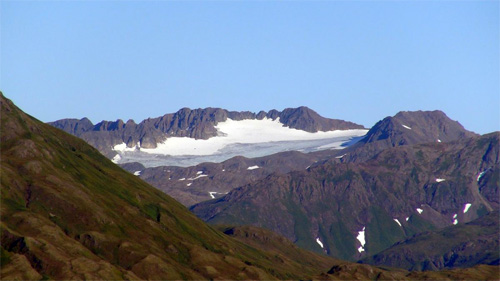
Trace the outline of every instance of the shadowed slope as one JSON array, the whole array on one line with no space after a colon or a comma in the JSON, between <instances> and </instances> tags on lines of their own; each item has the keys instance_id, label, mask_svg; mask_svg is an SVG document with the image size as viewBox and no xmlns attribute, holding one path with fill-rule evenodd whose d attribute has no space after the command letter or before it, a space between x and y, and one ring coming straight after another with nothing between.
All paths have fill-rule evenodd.
<instances>
[{"instance_id":1,"label":"shadowed slope","mask_svg":"<svg viewBox=\"0 0 500 281\"><path fill-rule=\"evenodd\" d=\"M404 241L400 242L381 252L371 257L366 258L361 261L364 263L380 266L388 266L402 268L410 270L436 270L447 268L459 267L464 268L479 264L484 264L499 265L499 215L499 211L494 211L469 223L448 227L439 231L431 231L422 233L414 236Z\"/></svg>"},{"instance_id":2,"label":"shadowed slope","mask_svg":"<svg viewBox=\"0 0 500 281\"><path fill-rule=\"evenodd\" d=\"M499 169L499 132L449 143L434 143L410 146L402 146L385 150L372 159L362 163L328 163L311 168L306 171L294 172L284 175L272 175L264 179L234 190L223 197L195 205L191 208L198 216L211 223L220 224L249 224L267 228L282 234L300 246L319 252L326 250L329 255L339 258L356 260L383 250L400 240L422 231L451 225L456 217L459 224L468 222L498 208L498 191L500 182L497 176ZM357 238L363 230L366 240L366 246ZM324 250L316 241L319 237L324 245ZM466 204L470 204L467 212L463 211Z\"/></svg>"}]
</instances>

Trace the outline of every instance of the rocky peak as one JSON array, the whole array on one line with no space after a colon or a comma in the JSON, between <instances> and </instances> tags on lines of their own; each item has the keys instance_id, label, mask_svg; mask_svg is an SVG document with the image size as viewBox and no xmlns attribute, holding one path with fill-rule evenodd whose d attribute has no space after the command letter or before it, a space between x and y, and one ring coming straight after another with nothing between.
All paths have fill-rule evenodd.
<instances>
[{"instance_id":1,"label":"rocky peak","mask_svg":"<svg viewBox=\"0 0 500 281\"><path fill-rule=\"evenodd\" d=\"M380 121L372 127L364 139L359 142L364 143L368 143L383 140L387 140L393 146L431 142L446 142L464 138L471 137L477 135L472 132L465 130L463 126L459 123L450 119L446 114L441 111L438 110L434 111L403 111L398 113L392 117L387 117Z\"/></svg>"},{"instance_id":2,"label":"rocky peak","mask_svg":"<svg viewBox=\"0 0 500 281\"><path fill-rule=\"evenodd\" d=\"M450 119L446 114L438 110L433 111L402 111L391 117L387 117L382 120L377 122L368 132L365 137L355 144L348 148L345 152L347 156L343 157L342 161L354 161L358 162L367 160L383 150L391 147L395 147L405 145L412 145L426 143L433 143L448 142L476 136L478 135L467 130L458 122Z\"/></svg>"}]
</instances>

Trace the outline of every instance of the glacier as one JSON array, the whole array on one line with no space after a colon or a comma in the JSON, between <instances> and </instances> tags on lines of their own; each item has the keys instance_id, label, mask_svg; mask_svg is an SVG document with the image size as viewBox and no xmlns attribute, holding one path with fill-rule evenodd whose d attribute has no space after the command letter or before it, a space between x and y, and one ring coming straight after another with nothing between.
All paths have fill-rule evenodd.
<instances>
[{"instance_id":1,"label":"glacier","mask_svg":"<svg viewBox=\"0 0 500 281\"><path fill-rule=\"evenodd\" d=\"M260 120L247 120L235 121L230 119L217 125L218 136L210 138L206 140L183 137L175 137L167 138L163 143L158 143L156 148L150 149L142 148L139 144L132 148L126 147L123 143L114 146L113 150L117 153L113 158L114 162L120 164L132 162L139 162L146 167L169 166L179 166L184 167L193 166L205 162L222 162L235 156L242 156L250 158L265 156L286 151L299 151L304 153L328 149L342 149L356 143L369 131L364 129L338 130L312 133L286 127L278 120L266 119Z\"/></svg>"}]
</instances>

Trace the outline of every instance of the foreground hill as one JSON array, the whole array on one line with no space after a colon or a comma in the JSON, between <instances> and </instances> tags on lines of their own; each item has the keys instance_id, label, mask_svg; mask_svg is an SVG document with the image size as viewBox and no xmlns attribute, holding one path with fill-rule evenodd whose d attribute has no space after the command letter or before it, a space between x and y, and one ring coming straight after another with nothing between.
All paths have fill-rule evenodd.
<instances>
[{"instance_id":1,"label":"foreground hill","mask_svg":"<svg viewBox=\"0 0 500 281\"><path fill-rule=\"evenodd\" d=\"M216 224L249 224L264 227L282 234L301 247L344 259L355 260L378 253L399 241L422 231L439 228L457 223L466 223L500 207L498 203L500 181L498 177L499 165L499 132L448 143L437 142L419 145L406 145L384 150L372 159L362 163L336 163L330 162L302 171L294 172L284 175L271 175L264 179L234 190L223 197L195 205L190 209L205 221Z\"/></svg>"}]
</instances>

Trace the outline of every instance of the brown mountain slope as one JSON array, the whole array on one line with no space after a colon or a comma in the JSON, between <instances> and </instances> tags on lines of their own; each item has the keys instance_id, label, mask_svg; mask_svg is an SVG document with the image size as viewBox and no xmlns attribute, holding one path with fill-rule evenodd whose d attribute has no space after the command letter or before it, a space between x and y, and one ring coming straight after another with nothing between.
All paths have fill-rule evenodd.
<instances>
[{"instance_id":1,"label":"brown mountain slope","mask_svg":"<svg viewBox=\"0 0 500 281\"><path fill-rule=\"evenodd\" d=\"M234 190L223 197L192 206L192 211L206 221L217 224L249 224L267 228L282 234L300 246L319 252L325 252L334 257L353 260L375 254L400 240L422 231L452 225L456 217L458 223L468 222L498 207L498 191L500 184L499 176L494 176L499 171L499 132L449 143L434 143L412 146L402 146L385 150L372 159L362 163L328 163L299 172L294 172L284 175L271 175L265 179ZM358 237L364 229L366 245L362 245ZM317 243L316 238L322 242L324 249Z\"/></svg>"},{"instance_id":2,"label":"brown mountain slope","mask_svg":"<svg viewBox=\"0 0 500 281\"><path fill-rule=\"evenodd\" d=\"M139 177L154 186L171 196L186 206L190 206L203 201L221 197L233 189L264 178L273 173L283 174L295 170L304 170L319 161L323 161L330 158L334 155L334 151L324 151L313 153L303 153L295 151L288 151L267 156L255 158L248 158L240 156L232 158L221 163L202 163L198 165L189 167L163 166L151 168L145 168L138 163L128 163L120 166L132 173L139 173ZM253 166L257 166L257 169L247 169Z\"/></svg>"},{"instance_id":3,"label":"brown mountain slope","mask_svg":"<svg viewBox=\"0 0 500 281\"><path fill-rule=\"evenodd\" d=\"M213 229L194 216L183 206L168 196L118 167L80 139L44 124L25 114L1 95L1 229L2 279L168 279L296 279L315 275L330 267L310 265L304 266L301 261L288 259L284 262L277 262L274 256L236 241Z\"/></svg>"},{"instance_id":4,"label":"brown mountain slope","mask_svg":"<svg viewBox=\"0 0 500 281\"><path fill-rule=\"evenodd\" d=\"M395 116L385 118L373 126L365 137L352 146L341 150L326 150L309 153L303 153L295 151L284 152L257 158L234 157L221 163L203 163L195 166L183 168L179 167L165 166L150 168L139 167L130 163L124 164L123 167L133 173L138 171L142 179L165 192L187 206L206 200L220 197L235 188L240 187L275 173L286 173L292 171L302 171L311 166L316 166L328 161L332 163L361 162L368 160L385 149L396 146L438 142L438 138L441 142L448 142L474 136L475 134L466 130L457 122L450 119L442 111L415 111L413 112L399 112ZM260 169L248 170L246 168L257 165ZM403 127L404 124L411 124L411 129ZM199 172L203 173L200 177Z\"/></svg>"},{"instance_id":5,"label":"brown mountain slope","mask_svg":"<svg viewBox=\"0 0 500 281\"><path fill-rule=\"evenodd\" d=\"M388 266L402 268L410 270L437 270L445 268L452 268L456 267L465 268L478 264L500 265L499 240L499 224L500 216L498 211L493 211L486 215L466 224L460 224L447 227L438 231L427 231L416 235L404 241L399 242L387 249L371 257L366 258L361 261L364 263L381 266Z\"/></svg>"}]
</instances>

